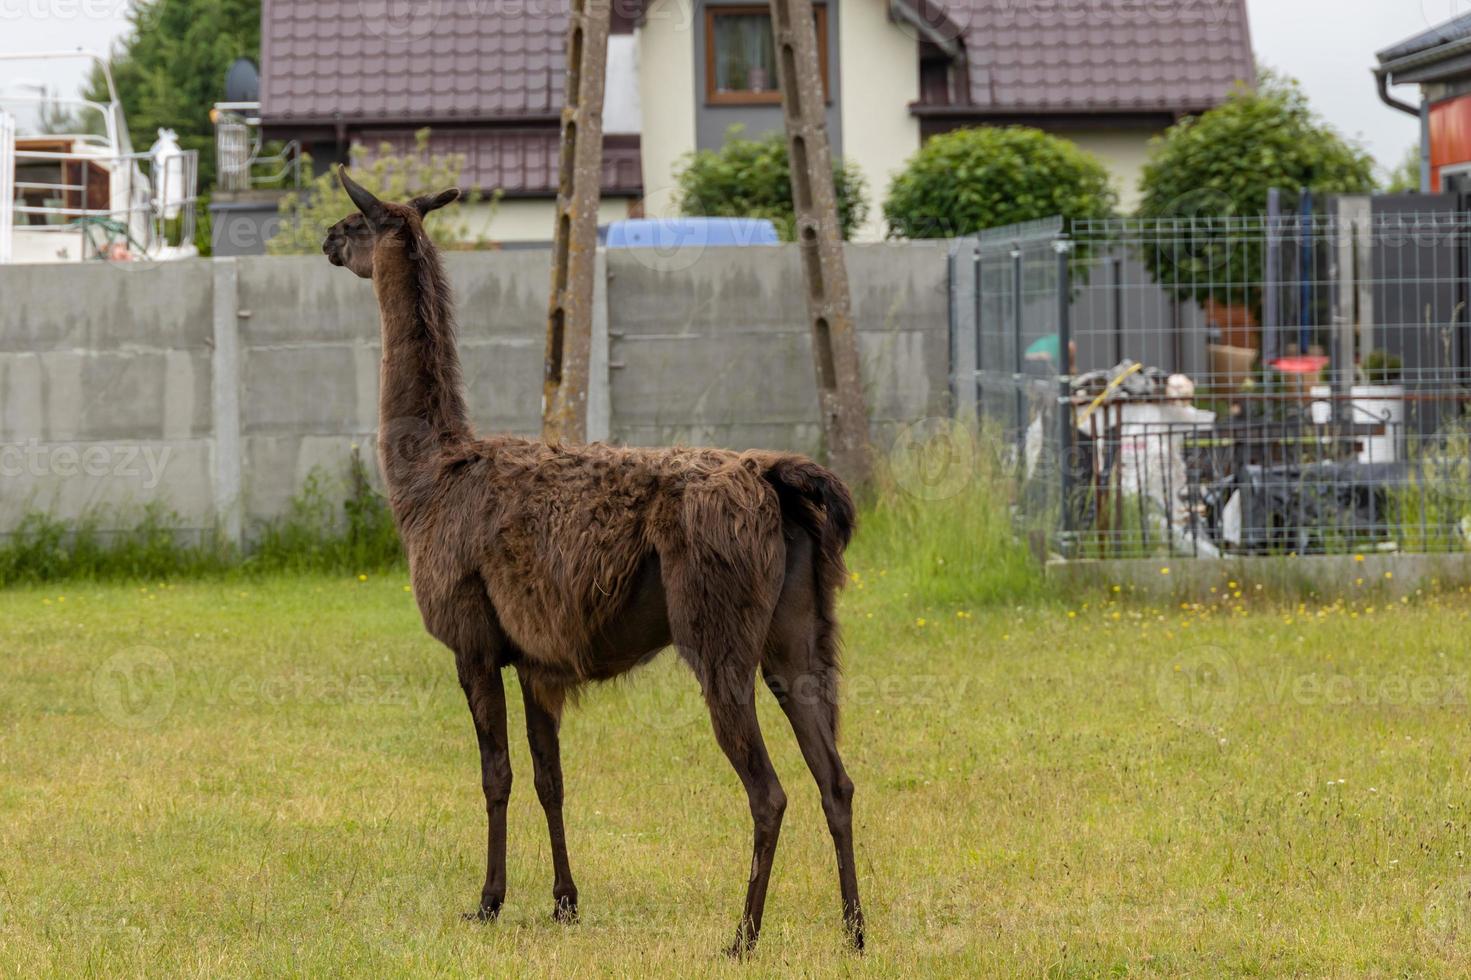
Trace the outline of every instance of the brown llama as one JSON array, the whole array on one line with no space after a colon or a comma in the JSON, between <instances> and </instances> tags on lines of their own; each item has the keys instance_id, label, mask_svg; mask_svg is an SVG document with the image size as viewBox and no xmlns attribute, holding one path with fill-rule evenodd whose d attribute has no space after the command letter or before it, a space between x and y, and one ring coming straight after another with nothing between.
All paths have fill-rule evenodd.
<instances>
[{"instance_id":1,"label":"brown llama","mask_svg":"<svg viewBox=\"0 0 1471 980\"><path fill-rule=\"evenodd\" d=\"M452 298L438 252L420 219L459 196L455 188L403 204L378 201L341 169L338 176L359 211L332 227L322 248L332 263L372 280L381 318L380 462L425 629L452 650L477 733L488 818L487 874L474 919L495 919L506 891L506 809L511 786L502 667L515 667L522 691L537 792L548 823L554 869L554 919L574 921L578 901L566 849L558 731L565 699L586 682L611 679L647 662L670 644L698 677L718 742L746 789L754 825L754 850L744 909L731 952L740 955L756 944L786 797L764 746L755 708L755 678L759 672L786 714L817 785L836 850L843 919L853 945L863 948L863 926L852 840L850 782L837 750L838 641L833 602L845 578L843 555L856 521L851 495L837 476L799 454L549 445L505 436L475 437L463 399Z\"/></svg>"}]
</instances>

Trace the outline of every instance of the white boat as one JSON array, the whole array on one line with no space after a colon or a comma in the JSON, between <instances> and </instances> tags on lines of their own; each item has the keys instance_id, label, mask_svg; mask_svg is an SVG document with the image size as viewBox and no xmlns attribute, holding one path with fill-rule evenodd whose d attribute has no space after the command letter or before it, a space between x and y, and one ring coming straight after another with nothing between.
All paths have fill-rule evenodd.
<instances>
[{"instance_id":1,"label":"white boat","mask_svg":"<svg viewBox=\"0 0 1471 980\"><path fill-rule=\"evenodd\" d=\"M147 152L135 151L105 56L80 50L68 52L0 53L0 263L167 261L195 256L194 233L197 190L197 151L180 149L170 130L159 130L159 138ZM52 97L43 86L24 78L24 62L52 62L65 59L77 61L79 76L95 65L106 84L107 102Z\"/></svg>"}]
</instances>

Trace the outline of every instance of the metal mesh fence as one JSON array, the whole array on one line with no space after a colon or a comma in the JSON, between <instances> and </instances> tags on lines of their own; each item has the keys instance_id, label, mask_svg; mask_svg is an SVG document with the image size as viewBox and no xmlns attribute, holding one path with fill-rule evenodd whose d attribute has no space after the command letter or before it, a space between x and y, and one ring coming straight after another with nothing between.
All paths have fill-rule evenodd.
<instances>
[{"instance_id":1,"label":"metal mesh fence","mask_svg":"<svg viewBox=\"0 0 1471 980\"><path fill-rule=\"evenodd\" d=\"M990 231L967 241L951 267L968 288L954 291L959 405L974 412L1006 442L1023 479L1018 514L1055 554L1072 557L1461 551L1471 548L1471 356L1466 312L1471 285L1471 216L1456 210L1393 213L1362 197L1329 202L1329 211L1276 217L1047 222Z\"/></svg>"}]
</instances>

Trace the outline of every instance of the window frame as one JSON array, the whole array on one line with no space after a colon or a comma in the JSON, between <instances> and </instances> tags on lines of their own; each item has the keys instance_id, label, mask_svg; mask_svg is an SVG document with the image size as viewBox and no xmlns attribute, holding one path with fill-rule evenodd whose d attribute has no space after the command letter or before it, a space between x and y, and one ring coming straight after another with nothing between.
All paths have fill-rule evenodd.
<instances>
[{"instance_id":1,"label":"window frame","mask_svg":"<svg viewBox=\"0 0 1471 980\"><path fill-rule=\"evenodd\" d=\"M764 4L706 4L704 8L705 22L705 101L708 106L756 106L781 104L781 93L779 87L764 92L740 91L719 91L716 87L716 66L715 21L719 16L742 16L761 15L772 21L770 7ZM831 103L829 71L828 24L827 3L813 3L813 9L816 22L819 62L825 102ZM774 53L780 49L774 45Z\"/></svg>"}]
</instances>

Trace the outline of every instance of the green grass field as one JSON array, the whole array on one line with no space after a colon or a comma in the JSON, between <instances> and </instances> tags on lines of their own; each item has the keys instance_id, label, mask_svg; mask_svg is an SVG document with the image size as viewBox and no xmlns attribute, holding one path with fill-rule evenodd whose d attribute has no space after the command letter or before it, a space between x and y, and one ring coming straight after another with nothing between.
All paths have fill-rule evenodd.
<instances>
[{"instance_id":1,"label":"green grass field","mask_svg":"<svg viewBox=\"0 0 1471 980\"><path fill-rule=\"evenodd\" d=\"M513 694L513 791L508 906L496 925L465 924L483 873L483 813L474 740L449 655L422 634L403 574L281 577L149 585L60 584L0 592L0 967L18 974L606 974L1147 975L1464 975L1471 967L1468 596L1453 594L1376 607L1374 596L1323 608L1271 605L1244 582L1205 607L1158 609L1100 598L1068 604L1039 597L967 607L964 583L921 547L909 568L883 568L883 521L855 556L856 581L843 600L849 648L843 747L857 787L855 825L871 949L860 958L842 946L834 863L816 793L775 704L762 692L762 723L790 799L759 950L747 964L724 961L748 871L750 826L743 793L711 738L691 677L668 656L631 679L594 690L563 726L570 842L583 919L569 928L550 921L550 857Z\"/></svg>"}]
</instances>

